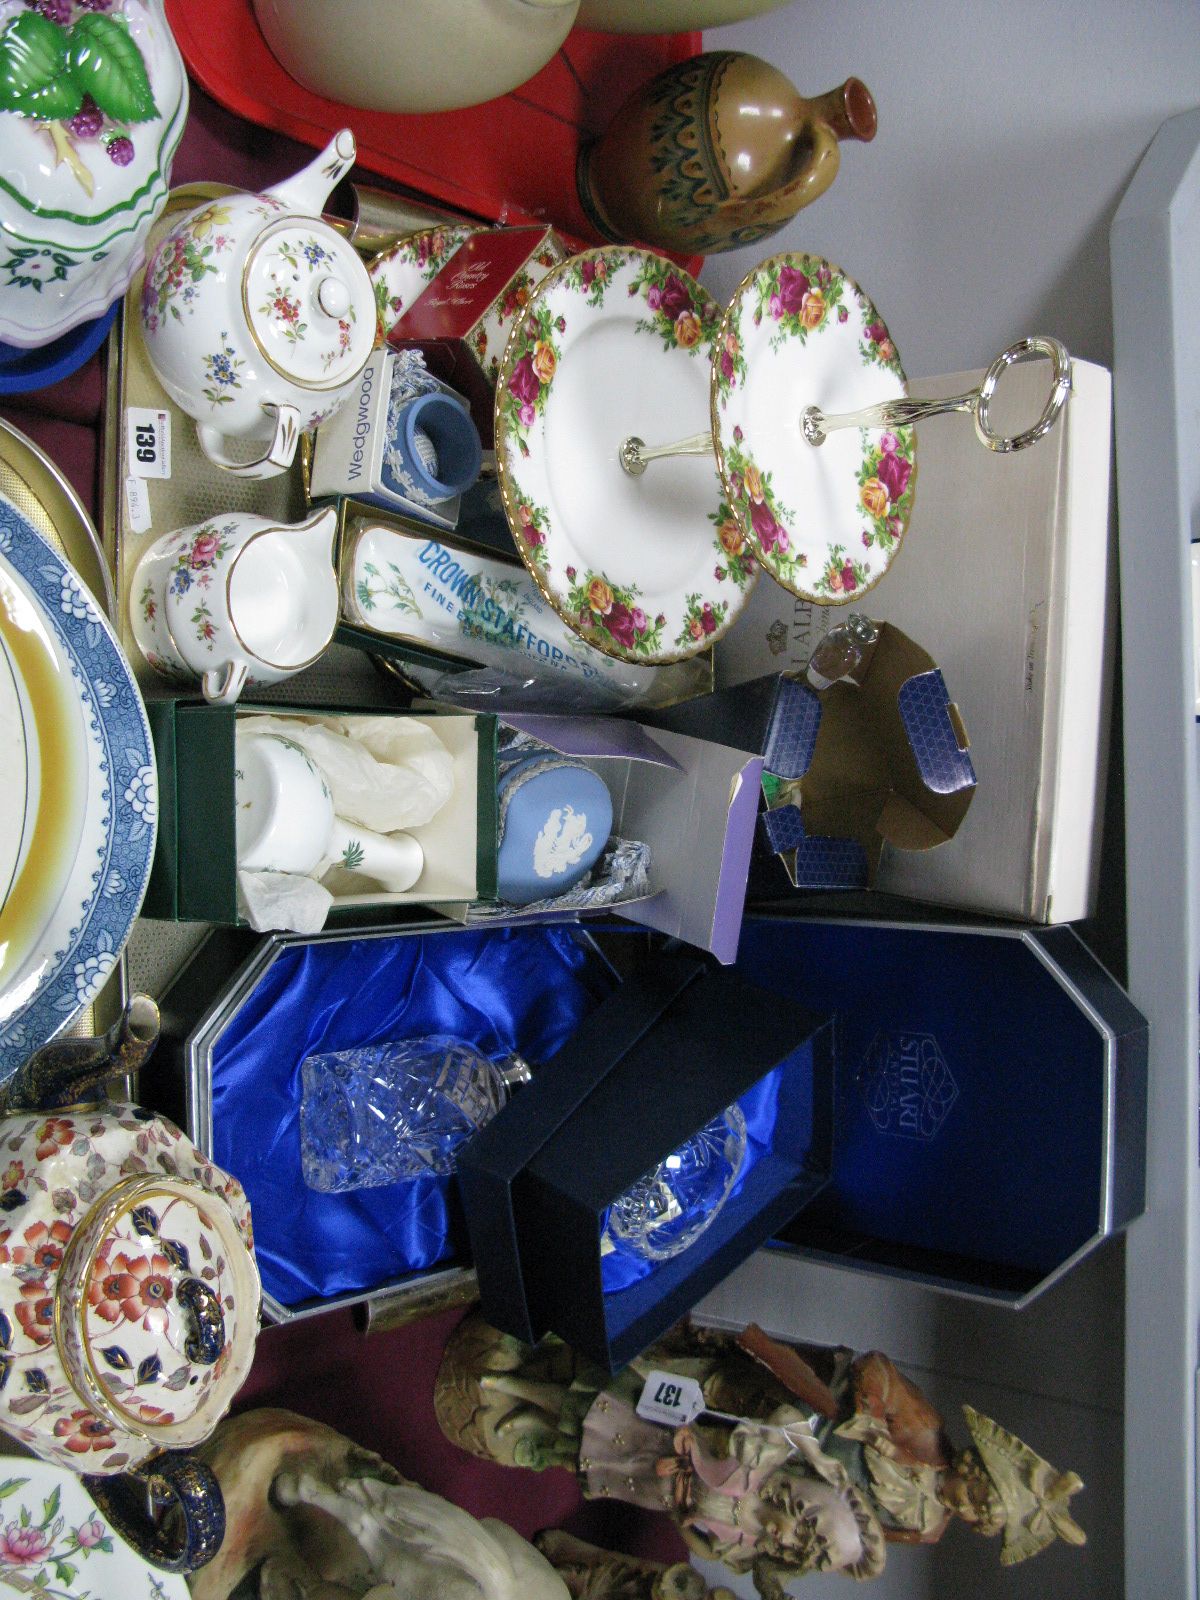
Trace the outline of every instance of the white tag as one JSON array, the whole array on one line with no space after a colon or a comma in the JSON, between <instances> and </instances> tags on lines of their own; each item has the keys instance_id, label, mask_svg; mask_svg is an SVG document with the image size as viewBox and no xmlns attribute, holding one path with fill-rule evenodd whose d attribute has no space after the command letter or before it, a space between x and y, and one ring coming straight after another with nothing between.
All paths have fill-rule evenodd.
<instances>
[{"instance_id":1,"label":"white tag","mask_svg":"<svg viewBox=\"0 0 1200 1600\"><path fill-rule=\"evenodd\" d=\"M130 475L144 479L169 479L171 475L171 421L169 413L160 409L132 407L126 409L127 443L127 464Z\"/></svg>"},{"instance_id":2,"label":"white tag","mask_svg":"<svg viewBox=\"0 0 1200 1600\"><path fill-rule=\"evenodd\" d=\"M677 1426L685 1425L705 1410L705 1400L697 1380L657 1370L648 1375L636 1407L637 1415L646 1420Z\"/></svg>"},{"instance_id":3,"label":"white tag","mask_svg":"<svg viewBox=\"0 0 1200 1600\"><path fill-rule=\"evenodd\" d=\"M144 480L130 475L125 482L128 522L130 530L134 533L142 533L151 529L152 521L148 492Z\"/></svg>"}]
</instances>

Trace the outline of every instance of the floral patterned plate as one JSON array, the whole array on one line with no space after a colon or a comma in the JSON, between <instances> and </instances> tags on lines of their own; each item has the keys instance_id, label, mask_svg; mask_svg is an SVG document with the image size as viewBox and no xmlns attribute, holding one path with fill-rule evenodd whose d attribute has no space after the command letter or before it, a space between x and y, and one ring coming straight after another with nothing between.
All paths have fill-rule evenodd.
<instances>
[{"instance_id":1,"label":"floral patterned plate","mask_svg":"<svg viewBox=\"0 0 1200 1600\"><path fill-rule=\"evenodd\" d=\"M153 858L156 826L156 780L152 746L141 697L111 628L73 570L10 501L0 496L0 733L5 757L0 773L0 1083L6 1081L31 1052L60 1031L95 996L112 970L139 911Z\"/></svg>"},{"instance_id":2,"label":"floral patterned plate","mask_svg":"<svg viewBox=\"0 0 1200 1600\"><path fill-rule=\"evenodd\" d=\"M185 1578L150 1567L107 1523L78 1477L67 1469L35 1459L6 1455L0 1461L0 1592L32 1595L47 1600L188 1600L189 1592Z\"/></svg>"},{"instance_id":3,"label":"floral patterned plate","mask_svg":"<svg viewBox=\"0 0 1200 1600\"><path fill-rule=\"evenodd\" d=\"M422 230L405 237L369 261L368 270L376 297L378 339L383 342L399 318L406 313L428 284L451 258L470 235L481 230L475 226L448 224L439 228Z\"/></svg>"},{"instance_id":4,"label":"floral patterned plate","mask_svg":"<svg viewBox=\"0 0 1200 1600\"><path fill-rule=\"evenodd\" d=\"M832 431L819 448L802 438L801 414L811 404L831 415L906 395L905 378L894 343L871 301L841 269L813 255L785 254L763 262L740 285L724 317L712 374L712 424L718 462L736 519L769 575L797 596L823 604L841 604L856 599L880 580L898 547L911 515L915 482L915 440L912 428Z\"/></svg>"},{"instance_id":5,"label":"floral patterned plate","mask_svg":"<svg viewBox=\"0 0 1200 1600\"><path fill-rule=\"evenodd\" d=\"M643 477L630 477L621 466L617 451L630 434L651 442L704 427L719 311L698 284L664 257L636 249L602 248L576 256L551 271L536 288L526 314L509 339L496 389L496 451L503 502L518 550L549 603L577 634L610 656L650 664L682 660L707 648L733 624L758 576L756 562L723 494L711 459L664 460Z\"/></svg>"}]
</instances>

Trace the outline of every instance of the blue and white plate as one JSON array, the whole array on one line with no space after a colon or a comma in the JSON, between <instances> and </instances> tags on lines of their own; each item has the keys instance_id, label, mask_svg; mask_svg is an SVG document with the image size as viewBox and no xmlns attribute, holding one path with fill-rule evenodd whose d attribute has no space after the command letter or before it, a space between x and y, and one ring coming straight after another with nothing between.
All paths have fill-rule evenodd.
<instances>
[{"instance_id":1,"label":"blue and white plate","mask_svg":"<svg viewBox=\"0 0 1200 1600\"><path fill-rule=\"evenodd\" d=\"M157 818L157 787L152 745L141 696L111 628L71 568L9 501L0 496L0 859L0 1083L6 1081L31 1052L58 1033L95 997L115 965L141 905L153 858Z\"/></svg>"}]
</instances>

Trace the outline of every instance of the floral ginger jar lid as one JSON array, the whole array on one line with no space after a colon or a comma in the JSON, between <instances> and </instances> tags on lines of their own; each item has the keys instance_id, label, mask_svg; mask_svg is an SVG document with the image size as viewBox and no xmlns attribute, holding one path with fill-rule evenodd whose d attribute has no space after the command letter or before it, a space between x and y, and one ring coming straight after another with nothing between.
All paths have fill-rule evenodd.
<instances>
[{"instance_id":1,"label":"floral ginger jar lid","mask_svg":"<svg viewBox=\"0 0 1200 1600\"><path fill-rule=\"evenodd\" d=\"M171 165L187 116L188 94L182 59L165 19L163 0L0 0L0 341L26 348L41 346L101 314L123 294L142 261L147 234L167 199Z\"/></svg>"},{"instance_id":2,"label":"floral ginger jar lid","mask_svg":"<svg viewBox=\"0 0 1200 1600\"><path fill-rule=\"evenodd\" d=\"M252 1252L249 1207L239 1184L215 1167L172 1125L133 1106L85 1107L0 1123L4 1160L0 1243L0 1424L46 1458L92 1474L122 1473L164 1449L179 1450L203 1441L228 1408L253 1363L261 1292Z\"/></svg>"}]
</instances>

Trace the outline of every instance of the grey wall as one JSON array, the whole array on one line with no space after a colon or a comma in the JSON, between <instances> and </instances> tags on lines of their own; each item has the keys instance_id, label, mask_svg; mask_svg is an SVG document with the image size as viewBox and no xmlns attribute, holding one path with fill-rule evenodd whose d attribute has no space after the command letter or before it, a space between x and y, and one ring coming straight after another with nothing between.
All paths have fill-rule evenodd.
<instances>
[{"instance_id":1,"label":"grey wall","mask_svg":"<svg viewBox=\"0 0 1200 1600\"><path fill-rule=\"evenodd\" d=\"M706 48L742 49L771 60L804 92L818 94L855 73L870 85L879 107L879 134L871 146L847 144L834 188L777 235L748 250L709 257L702 277L723 300L760 258L785 249L806 249L825 255L855 276L880 307L912 377L982 366L1008 342L1035 331L1056 334L1075 354L1112 365L1108 229L1119 199L1161 121L1200 102L1200 5L1191 0L1097 0L1089 5L1015 0L998 7L929 0L920 5L851 0L823 7L801 0L784 10L706 35ZM1114 1244L1023 1314L1010 1313L761 1254L711 1296L701 1311L732 1326L753 1318L779 1334L890 1351L944 1409L958 1438L957 1403L968 1398L1087 1482L1076 1509L1090 1537L1087 1551L1055 1550L1023 1569L1000 1570L993 1547L954 1529L936 1551L898 1549L873 1594L905 1600L954 1594L1094 1600L1123 1595L1122 1468L1123 1261Z\"/></svg>"},{"instance_id":2,"label":"grey wall","mask_svg":"<svg viewBox=\"0 0 1200 1600\"><path fill-rule=\"evenodd\" d=\"M783 10L706 34L705 47L744 50L772 61L805 94L817 94L857 74L871 87L879 110L879 132L871 145L844 144L841 171L831 190L770 239L748 249L709 257L703 279L725 300L756 261L780 249L811 249L842 265L875 298L912 377L982 366L1007 343L1033 332L1055 333L1076 354L1111 365L1112 347L1106 234L1117 202L1158 125L1168 116L1200 102L1200 5L1194 0L1057 0L1008 0L1003 6L944 0L884 5L878 0L797 1Z\"/></svg>"}]
</instances>

